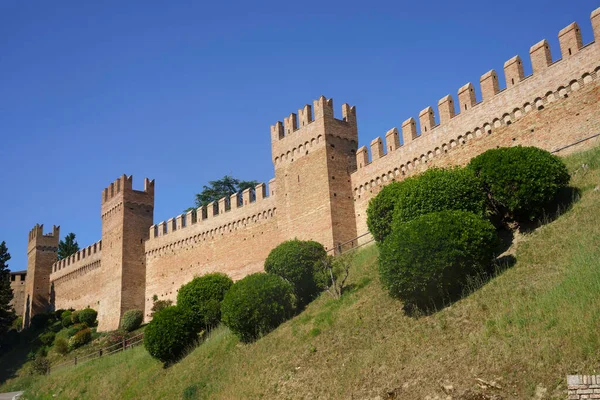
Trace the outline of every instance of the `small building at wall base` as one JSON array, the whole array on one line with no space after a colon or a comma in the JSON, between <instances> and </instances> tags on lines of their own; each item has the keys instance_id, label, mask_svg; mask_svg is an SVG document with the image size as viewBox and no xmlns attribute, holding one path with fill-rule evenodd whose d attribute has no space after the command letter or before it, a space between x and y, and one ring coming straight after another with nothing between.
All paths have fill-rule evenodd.
<instances>
[{"instance_id":1,"label":"small building at wall base","mask_svg":"<svg viewBox=\"0 0 600 400\"><path fill-rule=\"evenodd\" d=\"M155 182L145 178L143 190L133 190L133 177L124 175L102 191L101 200L102 231L100 240L66 259L57 261L59 227L44 236L42 225L36 225L29 235L28 267L23 313L26 327L31 316L50 308L93 308L98 311L99 331L116 329L124 312L130 309L142 309L149 320L154 298L175 300L179 288L196 276L218 271L237 279L263 269L263 262L271 250L283 241L295 238L318 241L330 250L367 232L366 211L369 201L387 184L418 173L427 168L466 164L471 158L491 148L521 145L538 147L563 154L597 144L600 131L600 8L590 15L595 39L584 46L578 24L572 23L558 34L562 58L554 62L547 41L543 40L531 47L530 56L533 73L525 77L522 59L517 55L504 64L505 85L502 90L496 70L487 71L480 79L482 98L478 99L470 82L458 89L456 105L451 94L438 100L437 114L428 106L415 118L406 119L400 127L386 131L384 141L379 137L359 149L356 107L342 104L341 114L336 117L332 100L323 96L273 125L270 131L274 178L267 183L162 222L153 222Z\"/></svg>"}]
</instances>

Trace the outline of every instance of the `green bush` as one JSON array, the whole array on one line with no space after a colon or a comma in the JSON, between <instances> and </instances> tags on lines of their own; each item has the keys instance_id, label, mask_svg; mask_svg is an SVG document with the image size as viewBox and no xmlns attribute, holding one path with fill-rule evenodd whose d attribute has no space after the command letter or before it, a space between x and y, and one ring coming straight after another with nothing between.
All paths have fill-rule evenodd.
<instances>
[{"instance_id":1,"label":"green bush","mask_svg":"<svg viewBox=\"0 0 600 400\"><path fill-rule=\"evenodd\" d=\"M180 288L177 297L177 305L190 312L198 330L213 327L219 323L221 316L220 310L222 301L226 293L233 284L233 281L225 273L212 273L200 277L196 277L191 281Z\"/></svg>"},{"instance_id":2,"label":"green bush","mask_svg":"<svg viewBox=\"0 0 600 400\"><path fill-rule=\"evenodd\" d=\"M319 270L315 264L326 257L326 251L320 243L312 241L303 241L295 239L284 242L279 245L270 252L264 264L265 270L268 273L278 275L291 283L293 287L297 300L298 305L301 307L307 304L319 294L323 285L322 284Z\"/></svg>"},{"instance_id":3,"label":"green bush","mask_svg":"<svg viewBox=\"0 0 600 400\"><path fill-rule=\"evenodd\" d=\"M55 350L58 354L64 355L68 353L68 342L65 338L59 337L55 339L54 346L53 346Z\"/></svg>"},{"instance_id":4,"label":"green bush","mask_svg":"<svg viewBox=\"0 0 600 400\"><path fill-rule=\"evenodd\" d=\"M154 314L168 307L172 306L173 301L169 300L161 300L155 299L157 300L154 300L153 306L151 310L151 315L154 316Z\"/></svg>"},{"instance_id":5,"label":"green bush","mask_svg":"<svg viewBox=\"0 0 600 400\"><path fill-rule=\"evenodd\" d=\"M73 325L67 329L67 335L69 338L73 336L79 332L87 328L88 328L86 324L80 323Z\"/></svg>"},{"instance_id":6,"label":"green bush","mask_svg":"<svg viewBox=\"0 0 600 400\"><path fill-rule=\"evenodd\" d=\"M400 182L393 182L381 188L383 189L373 198L369 202L367 210L367 225L374 238L378 243L383 241L388 236L391 231L391 224L395 207L399 196L399 194L403 187Z\"/></svg>"},{"instance_id":7,"label":"green bush","mask_svg":"<svg viewBox=\"0 0 600 400\"><path fill-rule=\"evenodd\" d=\"M92 338L92 334L91 329L85 328L77 333L69 339L68 346L70 351L80 347L90 342Z\"/></svg>"},{"instance_id":8,"label":"green bush","mask_svg":"<svg viewBox=\"0 0 600 400\"><path fill-rule=\"evenodd\" d=\"M22 316L18 316L11 324L11 329L13 329L17 331L21 331L23 324L23 318Z\"/></svg>"},{"instance_id":9,"label":"green bush","mask_svg":"<svg viewBox=\"0 0 600 400\"><path fill-rule=\"evenodd\" d=\"M43 345L45 346L40 346L35 352L35 357L47 357L48 353L48 346L47 346Z\"/></svg>"},{"instance_id":10,"label":"green bush","mask_svg":"<svg viewBox=\"0 0 600 400\"><path fill-rule=\"evenodd\" d=\"M55 337L55 333L53 332L47 332L45 333L44 333L39 336L40 342L44 345L48 346L52 344L54 341Z\"/></svg>"},{"instance_id":11,"label":"green bush","mask_svg":"<svg viewBox=\"0 0 600 400\"><path fill-rule=\"evenodd\" d=\"M53 323L52 324L49 328L52 332L56 333L63 329L63 325L61 321L57 321Z\"/></svg>"},{"instance_id":12,"label":"green bush","mask_svg":"<svg viewBox=\"0 0 600 400\"><path fill-rule=\"evenodd\" d=\"M449 169L432 168L419 175L407 179L399 183L401 189L397 191L398 196L392 224L408 222L416 218L429 213L450 210L468 211L480 216L485 214L485 195L481 189L479 181L470 169L457 167Z\"/></svg>"},{"instance_id":13,"label":"green bush","mask_svg":"<svg viewBox=\"0 0 600 400\"><path fill-rule=\"evenodd\" d=\"M554 199L560 189L566 186L571 178L564 163L557 157L544 150L534 147L519 147L503 148L489 150L471 160L468 166L481 181L482 186L488 197L490 208L501 217L507 217L513 219L533 219L542 215L545 206Z\"/></svg>"},{"instance_id":14,"label":"green bush","mask_svg":"<svg viewBox=\"0 0 600 400\"><path fill-rule=\"evenodd\" d=\"M30 365L29 374L32 375L47 375L50 371L50 361L44 356L36 356L32 361Z\"/></svg>"},{"instance_id":15,"label":"green bush","mask_svg":"<svg viewBox=\"0 0 600 400\"><path fill-rule=\"evenodd\" d=\"M80 311L72 311L71 314L72 323L75 324L81 323L80 322L79 315Z\"/></svg>"},{"instance_id":16,"label":"green bush","mask_svg":"<svg viewBox=\"0 0 600 400\"><path fill-rule=\"evenodd\" d=\"M94 309L88 308L81 310L78 315L79 321L82 323L84 323L89 327L95 326L96 323L97 313Z\"/></svg>"},{"instance_id":17,"label":"green bush","mask_svg":"<svg viewBox=\"0 0 600 400\"><path fill-rule=\"evenodd\" d=\"M140 327L140 326L143 321L143 311L138 309L133 309L125 312L121 319L120 328L129 332L133 331Z\"/></svg>"},{"instance_id":18,"label":"green bush","mask_svg":"<svg viewBox=\"0 0 600 400\"><path fill-rule=\"evenodd\" d=\"M197 339L196 327L189 313L179 306L171 306L160 311L155 314L151 322L146 326L144 334L144 345L151 356L160 360L165 363L169 363L175 361L182 356L187 347L192 346Z\"/></svg>"},{"instance_id":19,"label":"green bush","mask_svg":"<svg viewBox=\"0 0 600 400\"><path fill-rule=\"evenodd\" d=\"M234 284L224 297L221 309L223 322L244 342L250 342L271 331L283 322L292 316L295 310L295 302L293 286L287 281L276 275L265 273L256 273L247 276Z\"/></svg>"},{"instance_id":20,"label":"green bush","mask_svg":"<svg viewBox=\"0 0 600 400\"><path fill-rule=\"evenodd\" d=\"M63 327L67 328L72 325L73 325L72 315L69 312L69 314L63 317L62 319L62 323Z\"/></svg>"},{"instance_id":21,"label":"green bush","mask_svg":"<svg viewBox=\"0 0 600 400\"><path fill-rule=\"evenodd\" d=\"M490 270L498 244L497 233L491 223L472 213L461 211L443 211L424 215L406 223L395 222L392 232L382 244L378 262L381 281L388 290L391 296L403 300L406 308L410 309L414 306L421 309L429 309L440 305L447 299L452 300L461 295L468 278Z\"/></svg>"}]
</instances>

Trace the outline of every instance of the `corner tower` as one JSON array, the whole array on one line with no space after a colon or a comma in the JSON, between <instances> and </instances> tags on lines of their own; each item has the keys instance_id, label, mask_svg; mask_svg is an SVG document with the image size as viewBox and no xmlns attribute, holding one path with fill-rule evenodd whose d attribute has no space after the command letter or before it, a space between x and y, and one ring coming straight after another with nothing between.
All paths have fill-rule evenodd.
<instances>
[{"instance_id":1,"label":"corner tower","mask_svg":"<svg viewBox=\"0 0 600 400\"><path fill-rule=\"evenodd\" d=\"M99 330L110 330L118 328L120 319L124 312L131 309L144 309L146 266L144 243L149 237L149 229L153 222L154 192L154 180L150 181L146 177L143 191L133 190L132 185L132 177L124 175L102 191L101 217L102 221L102 273L111 278L106 280L103 292L105 296L100 301L104 303L99 309Z\"/></svg>"},{"instance_id":2,"label":"corner tower","mask_svg":"<svg viewBox=\"0 0 600 400\"><path fill-rule=\"evenodd\" d=\"M57 255L60 230L59 226L53 226L52 233L43 234L43 225L36 224L34 228L29 232L28 243L28 255L27 274L25 294L25 301L23 313L23 325L25 328L29 326L32 317L37 314L49 311L50 305L50 274L52 269L52 265L57 259Z\"/></svg>"},{"instance_id":3,"label":"corner tower","mask_svg":"<svg viewBox=\"0 0 600 400\"><path fill-rule=\"evenodd\" d=\"M334 117L333 100L322 96L313 103L313 108L309 105L285 118L284 123L278 122L271 128L272 156L275 170L277 210L282 238L286 240L295 238L318 241L330 249L357 236L350 176L350 172L356 170L356 153L358 142L358 134L355 108L343 103L341 120Z\"/></svg>"}]
</instances>

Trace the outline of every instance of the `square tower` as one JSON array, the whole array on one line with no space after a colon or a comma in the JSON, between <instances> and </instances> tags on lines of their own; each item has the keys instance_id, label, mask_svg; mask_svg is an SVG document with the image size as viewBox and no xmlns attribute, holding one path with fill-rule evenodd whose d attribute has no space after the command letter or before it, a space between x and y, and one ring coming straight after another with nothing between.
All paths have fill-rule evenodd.
<instances>
[{"instance_id":1,"label":"square tower","mask_svg":"<svg viewBox=\"0 0 600 400\"><path fill-rule=\"evenodd\" d=\"M23 313L23 328L29 327L32 317L37 314L50 311L50 274L52 270L52 265L57 259L58 245L59 241L60 227L54 225L52 233L43 234L43 225L36 224L34 228L29 232L28 243L28 253L27 276L25 283L25 299Z\"/></svg>"},{"instance_id":2,"label":"square tower","mask_svg":"<svg viewBox=\"0 0 600 400\"><path fill-rule=\"evenodd\" d=\"M145 179L144 191L132 190L132 177L124 175L102 191L102 204L101 208L102 228L102 255L101 262L104 279L102 291L104 295L100 301L98 312L99 330L110 330L118 328L121 316L126 311L132 309L144 309L145 282L146 276L145 242L149 237L149 229L153 222L154 192L154 180Z\"/></svg>"},{"instance_id":3,"label":"square tower","mask_svg":"<svg viewBox=\"0 0 600 400\"><path fill-rule=\"evenodd\" d=\"M272 156L275 169L276 191L277 211L280 231L284 240L296 238L304 240L313 240L321 242L328 250L357 236L350 173L356 169L356 154L358 143L358 135L355 108L346 104L342 105L342 119L334 118L333 101L322 96L313 102L313 107L307 105L296 114L292 114L284 120L284 124L277 122L271 129Z\"/></svg>"}]
</instances>

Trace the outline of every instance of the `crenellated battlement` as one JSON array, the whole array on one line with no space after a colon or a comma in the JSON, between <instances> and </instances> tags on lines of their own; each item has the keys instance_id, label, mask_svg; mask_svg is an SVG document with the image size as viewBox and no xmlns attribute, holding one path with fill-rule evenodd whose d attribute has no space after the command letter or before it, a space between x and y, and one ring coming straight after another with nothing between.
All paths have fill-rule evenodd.
<instances>
[{"instance_id":1,"label":"crenellated battlement","mask_svg":"<svg viewBox=\"0 0 600 400\"><path fill-rule=\"evenodd\" d=\"M133 176L128 176L124 173L123 175L110 184L110 185L102 190L102 206L108 203L111 203L114 198L120 197L125 198L124 196L142 199L144 194L147 198L146 201L151 201L153 205L154 197L154 188L155 184L154 180L144 179L144 191L133 190Z\"/></svg>"},{"instance_id":2,"label":"crenellated battlement","mask_svg":"<svg viewBox=\"0 0 600 400\"><path fill-rule=\"evenodd\" d=\"M54 281L63 276L97 261L100 261L102 248L102 240L99 241L89 246L84 248L70 256L63 259L59 260L52 264L52 272L49 280Z\"/></svg>"},{"instance_id":3,"label":"crenellated battlement","mask_svg":"<svg viewBox=\"0 0 600 400\"><path fill-rule=\"evenodd\" d=\"M51 233L44 234L44 225L36 224L30 231L28 235L28 239L29 251L37 247L41 247L56 248L60 239L60 226L54 225Z\"/></svg>"},{"instance_id":4,"label":"crenellated battlement","mask_svg":"<svg viewBox=\"0 0 600 400\"><path fill-rule=\"evenodd\" d=\"M253 189L246 189L240 194L234 194L229 197L223 197L217 202L212 202L207 205L150 226L149 239L145 249L155 248L153 241L159 241L164 237L176 232L185 231L193 234L202 231L221 233L243 227L248 223L272 217L275 208L274 189L274 180L270 180L269 185L269 191L264 183L259 184Z\"/></svg>"},{"instance_id":5,"label":"crenellated battlement","mask_svg":"<svg viewBox=\"0 0 600 400\"><path fill-rule=\"evenodd\" d=\"M436 146L424 139L428 136L439 137L457 129L464 131L464 136L477 130L488 133L493 129L509 123L532 110L543 109L545 103L554 101L567 95L573 85L577 88L585 82L585 75L593 74L599 65L597 44L593 41L584 47L578 24L574 22L560 31L558 36L562 58L553 63L550 47L547 40L542 40L530 48L530 57L533 74L525 77L521 58L516 55L504 63L505 89L499 89L498 74L492 69L481 76L480 83L482 99L478 102L472 82L465 84L458 91L458 114L452 97L449 93L438 101L438 112L439 124L435 125L435 117L432 107L427 107L419 113L419 124L412 116L401 124L402 142L398 143L395 135L388 134L399 130L393 127L386 135L385 153L381 151L381 146L372 146L382 140L378 137L371 142L371 157L369 158L367 148L361 148L357 153L357 164L360 169L381 158L390 152L399 151L404 153L421 152L407 162L405 168L410 168L429 152L435 155L437 147L442 148L443 142ZM592 21L595 37L600 33L600 8L592 13ZM562 85L553 85L552 83L558 76L563 76ZM432 148L421 148L424 145Z\"/></svg>"},{"instance_id":6,"label":"crenellated battlement","mask_svg":"<svg viewBox=\"0 0 600 400\"><path fill-rule=\"evenodd\" d=\"M323 133L325 129L336 125L338 129L331 130L341 139L358 142L356 114L356 108L345 103L342 107L342 118L337 120L334 116L333 100L322 96L313 102L313 106L306 105L296 113L292 113L284 118L284 122L278 121L271 128L271 137L273 161L276 167L285 161L291 162L313 151L317 148L324 146L325 140Z\"/></svg>"}]
</instances>

